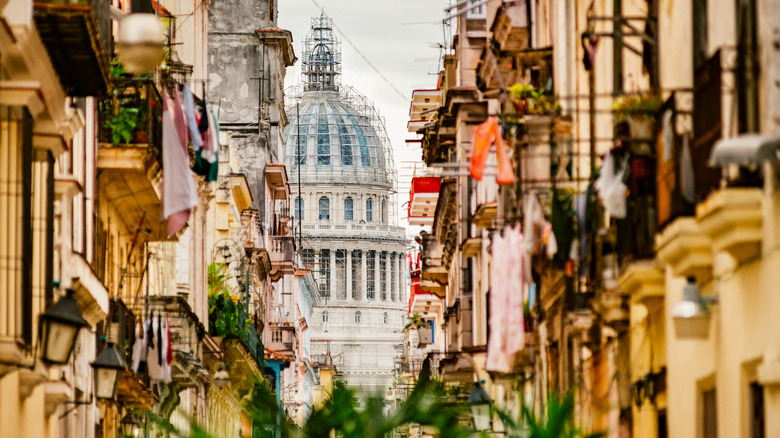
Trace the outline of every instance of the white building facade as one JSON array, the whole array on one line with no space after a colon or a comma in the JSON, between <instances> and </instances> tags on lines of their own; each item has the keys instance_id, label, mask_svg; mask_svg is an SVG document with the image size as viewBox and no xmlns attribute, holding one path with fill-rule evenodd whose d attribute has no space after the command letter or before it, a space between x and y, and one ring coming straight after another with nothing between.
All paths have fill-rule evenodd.
<instances>
[{"instance_id":1,"label":"white building facade","mask_svg":"<svg viewBox=\"0 0 780 438\"><path fill-rule=\"evenodd\" d=\"M314 361L330 359L347 384L371 392L387 391L395 369L394 358L402 352L402 329L405 321L407 280L404 229L396 225L397 214L395 205L396 175L391 148L382 120L367 99L354 89L340 85L340 42L333 36L332 21L323 15L312 19L312 30L304 42L303 69L303 84L287 111L290 123L285 131L287 166L293 200L293 228L297 239L301 239L300 250L304 265L313 272L319 286L319 304L314 306L310 331L311 353Z\"/></svg>"}]
</instances>

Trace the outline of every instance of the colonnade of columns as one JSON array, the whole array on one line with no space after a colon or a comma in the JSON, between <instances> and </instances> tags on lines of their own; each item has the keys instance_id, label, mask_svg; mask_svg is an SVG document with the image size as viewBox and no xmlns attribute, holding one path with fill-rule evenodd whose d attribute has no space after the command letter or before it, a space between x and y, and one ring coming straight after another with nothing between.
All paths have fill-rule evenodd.
<instances>
[{"instance_id":1,"label":"colonnade of columns","mask_svg":"<svg viewBox=\"0 0 780 438\"><path fill-rule=\"evenodd\" d=\"M404 271L405 256L403 252L381 251L363 249L329 248L315 254L316 259L315 263L319 268L320 293L332 299L350 301L361 301L365 300L399 302L403 302L406 296L405 292Z\"/></svg>"}]
</instances>

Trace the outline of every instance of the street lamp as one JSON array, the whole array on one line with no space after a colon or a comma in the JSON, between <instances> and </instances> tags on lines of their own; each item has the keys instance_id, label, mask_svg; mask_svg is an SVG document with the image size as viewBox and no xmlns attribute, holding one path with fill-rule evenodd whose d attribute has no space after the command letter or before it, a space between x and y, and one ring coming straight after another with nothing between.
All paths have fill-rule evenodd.
<instances>
[{"instance_id":1,"label":"street lamp","mask_svg":"<svg viewBox=\"0 0 780 438\"><path fill-rule=\"evenodd\" d=\"M152 70L158 66L164 55L164 38L159 19L152 8L151 3L147 0L133 0L131 8L133 12L120 20L116 45L118 59L129 73L142 73Z\"/></svg>"},{"instance_id":2,"label":"street lamp","mask_svg":"<svg viewBox=\"0 0 780 438\"><path fill-rule=\"evenodd\" d=\"M707 337L709 333L710 314L706 306L705 301L701 296L699 288L695 281L695 277L688 277L686 285L683 290L683 300L676 304L672 310L672 315L677 336L684 339L702 339ZM717 298L708 298L706 301L717 301Z\"/></svg>"},{"instance_id":3,"label":"street lamp","mask_svg":"<svg viewBox=\"0 0 780 438\"><path fill-rule=\"evenodd\" d=\"M67 289L66 294L56 303L47 309L40 317L42 353L42 358L45 362L53 364L63 364L68 363L79 329L89 326L84 319L76 301L73 297L75 290Z\"/></svg>"},{"instance_id":4,"label":"street lamp","mask_svg":"<svg viewBox=\"0 0 780 438\"><path fill-rule=\"evenodd\" d=\"M109 342L107 346L97 356L95 360L91 365L94 371L95 387L95 394L98 399L115 400L120 373L126 368L125 361L120 352Z\"/></svg>"},{"instance_id":5,"label":"street lamp","mask_svg":"<svg viewBox=\"0 0 780 438\"><path fill-rule=\"evenodd\" d=\"M136 415L130 410L127 415L126 415L121 419L120 424L122 430L123 436L128 437L140 437L142 431L144 427L144 422Z\"/></svg>"},{"instance_id":6,"label":"street lamp","mask_svg":"<svg viewBox=\"0 0 780 438\"><path fill-rule=\"evenodd\" d=\"M214 374L214 378L216 386L221 389L225 387L229 382L229 375L227 371L226 366L224 362L220 361L217 366L217 370Z\"/></svg>"},{"instance_id":7,"label":"street lamp","mask_svg":"<svg viewBox=\"0 0 780 438\"><path fill-rule=\"evenodd\" d=\"M468 403L471 409L474 428L478 431L482 431L491 430L492 426L492 421L490 409L491 407L491 399L481 386L479 382L475 382L474 386L469 396Z\"/></svg>"}]
</instances>

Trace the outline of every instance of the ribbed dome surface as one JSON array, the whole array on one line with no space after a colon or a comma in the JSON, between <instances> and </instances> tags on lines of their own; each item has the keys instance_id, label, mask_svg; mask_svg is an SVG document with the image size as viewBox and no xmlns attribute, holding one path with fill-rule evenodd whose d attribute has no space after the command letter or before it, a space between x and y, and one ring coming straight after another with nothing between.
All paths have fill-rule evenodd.
<instances>
[{"instance_id":1,"label":"ribbed dome surface","mask_svg":"<svg viewBox=\"0 0 780 438\"><path fill-rule=\"evenodd\" d=\"M340 91L309 91L302 94L299 105L288 108L287 115L290 123L285 130L286 152L288 171L296 179L299 163L303 183L329 182L350 185L368 183L372 186L391 186L394 169L388 140L382 121L364 97L349 87L342 87Z\"/></svg>"}]
</instances>

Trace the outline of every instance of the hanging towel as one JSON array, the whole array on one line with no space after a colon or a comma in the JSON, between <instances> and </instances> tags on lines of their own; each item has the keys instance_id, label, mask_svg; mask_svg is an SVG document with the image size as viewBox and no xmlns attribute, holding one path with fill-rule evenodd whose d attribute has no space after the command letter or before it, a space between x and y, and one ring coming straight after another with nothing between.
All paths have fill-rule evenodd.
<instances>
[{"instance_id":1,"label":"hanging towel","mask_svg":"<svg viewBox=\"0 0 780 438\"><path fill-rule=\"evenodd\" d=\"M167 93L163 93L163 215L168 221L167 233L169 237L180 231L187 223L191 210L198 203L198 195L194 180L190 171L189 160L185 146L181 141L180 133L183 133L175 121L177 117L176 107L181 107L167 97Z\"/></svg>"},{"instance_id":2,"label":"hanging towel","mask_svg":"<svg viewBox=\"0 0 780 438\"><path fill-rule=\"evenodd\" d=\"M193 151L198 152L202 146L202 140L196 118L193 95L189 86L185 84L182 91L182 98L183 110L189 134L189 139L192 145Z\"/></svg>"},{"instance_id":3,"label":"hanging towel","mask_svg":"<svg viewBox=\"0 0 780 438\"><path fill-rule=\"evenodd\" d=\"M516 249L523 246L523 235L518 226L512 227L508 226L503 229L503 237L500 232L493 235L492 248L492 261L490 275L490 295L489 299L490 319L490 333L488 344L486 370L507 373L511 372L514 364L514 355L524 348L524 322L523 318L524 284L522 277L523 266L523 256Z\"/></svg>"},{"instance_id":4,"label":"hanging towel","mask_svg":"<svg viewBox=\"0 0 780 438\"><path fill-rule=\"evenodd\" d=\"M159 381L164 380L165 375L162 365L163 361L161 360L163 347L162 342L162 337L160 334L162 330L159 317L153 317L151 323L153 334L149 335L155 339L155 344L149 348L148 352L147 361L149 372L149 377L153 380L157 380Z\"/></svg>"},{"instance_id":5,"label":"hanging towel","mask_svg":"<svg viewBox=\"0 0 780 438\"><path fill-rule=\"evenodd\" d=\"M205 177L206 182L211 182L216 181L219 173L218 151L214 150L214 145L218 143L218 132L216 137L210 129L202 135L204 139L202 149L195 153L195 162L192 170L197 174ZM201 119L207 120L212 118L212 114L204 113ZM215 122L206 125L214 127L217 126Z\"/></svg>"},{"instance_id":6,"label":"hanging towel","mask_svg":"<svg viewBox=\"0 0 780 438\"><path fill-rule=\"evenodd\" d=\"M141 323L140 322L136 324L135 331L135 339L132 350L132 369L134 373L139 373L141 369L141 363L144 363L143 369L145 370L146 352L146 341L144 337L144 331Z\"/></svg>"}]
</instances>

